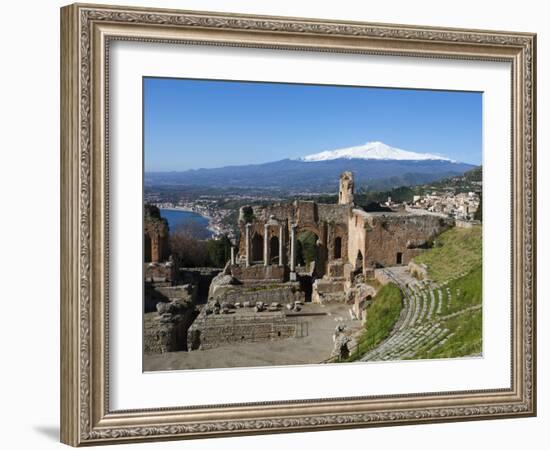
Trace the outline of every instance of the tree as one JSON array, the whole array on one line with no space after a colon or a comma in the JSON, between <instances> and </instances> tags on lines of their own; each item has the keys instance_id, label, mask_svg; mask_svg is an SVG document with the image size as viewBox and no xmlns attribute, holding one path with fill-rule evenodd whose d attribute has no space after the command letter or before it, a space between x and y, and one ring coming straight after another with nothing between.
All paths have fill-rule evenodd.
<instances>
[{"instance_id":1,"label":"tree","mask_svg":"<svg viewBox=\"0 0 550 450\"><path fill-rule=\"evenodd\" d=\"M482 195L483 194L479 193L480 199L479 205L475 213L474 214L474 220L477 220L482 221Z\"/></svg>"},{"instance_id":2,"label":"tree","mask_svg":"<svg viewBox=\"0 0 550 450\"><path fill-rule=\"evenodd\" d=\"M223 236L217 239L211 239L207 241L207 246L209 262L211 266L218 267L224 267L227 262L230 258L231 250L231 242L227 236L223 234Z\"/></svg>"},{"instance_id":3,"label":"tree","mask_svg":"<svg viewBox=\"0 0 550 450\"><path fill-rule=\"evenodd\" d=\"M312 232L308 231L304 231L299 233L297 239L297 260L301 263L308 265L313 261L315 261L317 256L317 242L318 238L317 235Z\"/></svg>"},{"instance_id":4,"label":"tree","mask_svg":"<svg viewBox=\"0 0 550 450\"><path fill-rule=\"evenodd\" d=\"M209 230L207 229L201 224L196 220L191 219L177 225L175 231L184 233L196 239L200 240L204 240L209 238L211 234Z\"/></svg>"},{"instance_id":5,"label":"tree","mask_svg":"<svg viewBox=\"0 0 550 450\"><path fill-rule=\"evenodd\" d=\"M188 230L180 229L170 235L170 245L172 253L172 256L180 267L203 267L208 265L209 261L207 244L206 241L199 240L191 233Z\"/></svg>"}]
</instances>

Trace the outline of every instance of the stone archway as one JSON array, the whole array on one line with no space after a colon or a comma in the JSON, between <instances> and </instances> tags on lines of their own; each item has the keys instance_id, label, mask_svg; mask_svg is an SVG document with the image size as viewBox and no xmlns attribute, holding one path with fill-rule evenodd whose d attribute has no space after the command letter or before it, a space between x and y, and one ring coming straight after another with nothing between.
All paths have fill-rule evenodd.
<instances>
[{"instance_id":1,"label":"stone archway","mask_svg":"<svg viewBox=\"0 0 550 450\"><path fill-rule=\"evenodd\" d=\"M279 263L279 238L276 236L272 236L270 240L269 255L269 259L271 263Z\"/></svg>"},{"instance_id":2,"label":"stone archway","mask_svg":"<svg viewBox=\"0 0 550 450\"><path fill-rule=\"evenodd\" d=\"M319 235L310 229L302 229L297 234L297 264L306 267L306 271L311 272L316 276L323 276L323 252L322 245L320 242Z\"/></svg>"},{"instance_id":3,"label":"stone archway","mask_svg":"<svg viewBox=\"0 0 550 450\"><path fill-rule=\"evenodd\" d=\"M363 271L363 256L361 250L359 250L357 254L356 260L355 263L355 269L358 273Z\"/></svg>"},{"instance_id":4,"label":"stone archway","mask_svg":"<svg viewBox=\"0 0 550 450\"><path fill-rule=\"evenodd\" d=\"M402 265L403 263L403 253L401 252L397 252L396 255L396 264L398 265Z\"/></svg>"},{"instance_id":5,"label":"stone archway","mask_svg":"<svg viewBox=\"0 0 550 450\"><path fill-rule=\"evenodd\" d=\"M256 233L252 238L251 247L251 258L253 262L259 262L263 260L263 238L260 234Z\"/></svg>"},{"instance_id":6,"label":"stone archway","mask_svg":"<svg viewBox=\"0 0 550 450\"><path fill-rule=\"evenodd\" d=\"M333 258L336 259L341 259L342 257L342 238L338 236L338 237L335 238L334 245Z\"/></svg>"}]
</instances>

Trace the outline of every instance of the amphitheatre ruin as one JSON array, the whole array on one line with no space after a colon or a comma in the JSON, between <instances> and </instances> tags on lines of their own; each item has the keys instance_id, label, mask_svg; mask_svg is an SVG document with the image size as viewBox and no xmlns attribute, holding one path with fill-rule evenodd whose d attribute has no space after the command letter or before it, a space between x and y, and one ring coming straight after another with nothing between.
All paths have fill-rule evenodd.
<instances>
[{"instance_id":1,"label":"amphitheatre ruin","mask_svg":"<svg viewBox=\"0 0 550 450\"><path fill-rule=\"evenodd\" d=\"M391 336L376 349L365 355L365 359L385 359L407 354L406 344L413 343L413 327L427 327L418 339L441 341L447 333L439 327L429 329L426 320L441 314L441 305L450 300L454 294L430 289L421 278L426 276L425 268L412 260L428 248L431 240L454 225L454 219L442 215L398 209L388 211L368 212L354 204L354 182L351 171L340 175L337 205L300 200L263 206L244 206L240 208L238 222L240 239L231 250L231 256L224 268L181 268L171 259L168 241L169 232L166 222L152 208L145 208L144 253L145 305L144 336L145 370L200 368L317 363L338 360L349 355L379 286L393 281L403 292L403 310ZM304 254L305 241L313 243ZM402 352L390 343L401 344Z\"/></svg>"}]
</instances>

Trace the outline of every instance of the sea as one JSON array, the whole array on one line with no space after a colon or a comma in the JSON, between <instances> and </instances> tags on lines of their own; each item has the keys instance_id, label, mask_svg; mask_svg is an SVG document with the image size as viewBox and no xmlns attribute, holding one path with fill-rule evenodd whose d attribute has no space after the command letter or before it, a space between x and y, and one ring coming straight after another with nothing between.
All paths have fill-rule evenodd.
<instances>
[{"instance_id":1,"label":"sea","mask_svg":"<svg viewBox=\"0 0 550 450\"><path fill-rule=\"evenodd\" d=\"M195 237L201 239L206 239L212 237L212 232L208 229L209 221L207 218L197 213L186 211L170 209L160 209L161 217L165 218L168 222L170 233L173 233L179 230L185 230L191 233Z\"/></svg>"}]
</instances>

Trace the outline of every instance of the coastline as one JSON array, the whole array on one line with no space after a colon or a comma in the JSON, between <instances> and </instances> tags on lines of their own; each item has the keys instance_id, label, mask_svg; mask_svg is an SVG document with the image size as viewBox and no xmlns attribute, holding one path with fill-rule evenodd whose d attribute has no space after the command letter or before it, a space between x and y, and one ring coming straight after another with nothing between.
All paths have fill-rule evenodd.
<instances>
[{"instance_id":1,"label":"coastline","mask_svg":"<svg viewBox=\"0 0 550 450\"><path fill-rule=\"evenodd\" d=\"M206 229L212 233L212 237L216 237L218 233L213 224L213 218L209 215L207 213L199 212L191 208L179 206L162 206L160 203L155 205L161 210L187 212L195 214L207 220L208 222Z\"/></svg>"}]
</instances>

